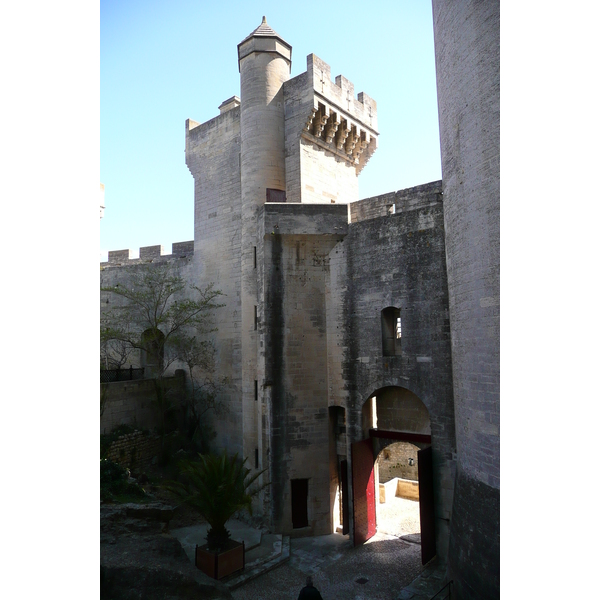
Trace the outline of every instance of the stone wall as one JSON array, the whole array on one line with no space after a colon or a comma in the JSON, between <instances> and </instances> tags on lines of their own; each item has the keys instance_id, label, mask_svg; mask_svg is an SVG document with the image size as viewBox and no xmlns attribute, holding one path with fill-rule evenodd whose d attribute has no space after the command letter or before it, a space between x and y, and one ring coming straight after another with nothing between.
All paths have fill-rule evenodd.
<instances>
[{"instance_id":1,"label":"stone wall","mask_svg":"<svg viewBox=\"0 0 600 600\"><path fill-rule=\"evenodd\" d=\"M108 261L101 262L101 268L119 266L128 266L153 262L159 262L172 261L176 259L182 259L193 255L194 251L194 241L172 243L172 254L165 254L163 245L158 245L143 247L139 248L138 258L133 257L133 251L130 249L111 251L108 252Z\"/></svg>"},{"instance_id":2,"label":"stone wall","mask_svg":"<svg viewBox=\"0 0 600 600\"><path fill-rule=\"evenodd\" d=\"M499 0L450 2L433 0L433 14L443 185L455 407L456 418L457 472L450 544L449 576L454 580L458 599L462 600L499 598L500 575L499 523L500 473L500 400L499 391L500 309L500 254L500 116L500 5Z\"/></svg>"},{"instance_id":3,"label":"stone wall","mask_svg":"<svg viewBox=\"0 0 600 600\"><path fill-rule=\"evenodd\" d=\"M427 207L439 207L441 190L441 181L437 181L361 200L350 205L350 222L355 223L376 218L389 216L417 209L421 210ZM424 212L420 214L421 221L419 225L421 229L434 228L435 222L428 213Z\"/></svg>"},{"instance_id":4,"label":"stone wall","mask_svg":"<svg viewBox=\"0 0 600 600\"><path fill-rule=\"evenodd\" d=\"M173 253L167 255L161 254L162 246L141 247L139 251L139 258L131 258L132 250L109 251L109 261L100 263L100 287L113 287L119 285L131 287L133 279L144 270L156 267L168 266L185 281L189 283L193 281L193 268L194 252L192 242L182 242L173 245ZM100 317L107 311L124 304L125 300L116 294L110 292L100 291ZM135 368L142 367L140 350L132 350L123 368L127 368L131 365ZM168 373L172 374L177 368L181 368L181 364L174 364Z\"/></svg>"},{"instance_id":5,"label":"stone wall","mask_svg":"<svg viewBox=\"0 0 600 600\"><path fill-rule=\"evenodd\" d=\"M186 123L186 163L194 179L194 223L195 249L192 281L202 287L213 282L224 294L222 302L226 305L215 312L218 330L214 335L217 350L215 376L228 379L228 385L222 396L224 401L230 408L229 413L218 420L212 419L211 423L216 433L215 446L219 449L227 448L232 452L242 452L242 417L240 400L242 393L241 368L241 234L242 226L240 164L241 134L240 124L240 107L230 103L231 108L201 125L189 119Z\"/></svg>"},{"instance_id":6,"label":"stone wall","mask_svg":"<svg viewBox=\"0 0 600 600\"><path fill-rule=\"evenodd\" d=\"M101 393L105 393L105 407L100 419L100 433L109 433L120 425L127 425L138 428L148 430L161 426L162 422L156 405L155 382L152 378L140 380L105 383L101 384ZM183 395L183 388L185 382L183 371L175 377L166 378L167 388L171 402L178 407Z\"/></svg>"},{"instance_id":7,"label":"stone wall","mask_svg":"<svg viewBox=\"0 0 600 600\"><path fill-rule=\"evenodd\" d=\"M105 458L119 464L135 473L147 471L149 467L157 463L160 457L161 447L161 437L157 434L144 433L138 430L128 434L124 434L111 443L106 454Z\"/></svg>"},{"instance_id":8,"label":"stone wall","mask_svg":"<svg viewBox=\"0 0 600 600\"><path fill-rule=\"evenodd\" d=\"M330 65L312 53L307 58L307 71L286 82L284 86L285 119L286 181L287 202L297 202L317 204L330 203L350 203L358 200L358 174L375 150L377 139L377 106L374 100L362 92L354 98L354 84L339 74L332 82ZM360 149L361 154L356 163L348 160L345 145L339 149L336 142L344 126L353 127L352 132L359 132L361 139L354 148ZM315 129L314 118L324 120L322 131Z\"/></svg>"},{"instance_id":9,"label":"stone wall","mask_svg":"<svg viewBox=\"0 0 600 600\"><path fill-rule=\"evenodd\" d=\"M396 477L414 481L418 481L418 458L417 453L419 448L407 442L399 442L390 445L383 449L377 458L377 462L379 470L379 479L380 483L384 483ZM409 459L412 459L413 465L409 465Z\"/></svg>"},{"instance_id":10,"label":"stone wall","mask_svg":"<svg viewBox=\"0 0 600 600\"><path fill-rule=\"evenodd\" d=\"M332 321L344 331L339 348L345 401L348 445L364 438L366 425L363 420L363 405L373 394L391 407L404 400L389 390L407 390L423 404L428 414L432 441L436 524L438 555L445 559L448 546L448 523L451 515L455 449L450 337L441 181L425 185L365 200L349 207L353 218L348 227L348 234L331 253L332 282L340 291L332 292L332 302L339 299L339 305L331 309ZM401 353L393 356L383 356L381 312L386 307L399 307L402 321ZM389 205L396 205L396 212L388 212Z\"/></svg>"},{"instance_id":11,"label":"stone wall","mask_svg":"<svg viewBox=\"0 0 600 600\"><path fill-rule=\"evenodd\" d=\"M264 365L264 396L263 457L269 468L271 506L275 527L294 535L300 532L291 528L291 479L308 479L308 511L309 525L301 534L314 535L332 533L333 517L330 507L330 423L328 397L326 298L329 287L329 253L342 237L347 227L347 207L334 205L266 204L259 213L259 234L264 240L264 277L258 284L263 293L259 326L261 361Z\"/></svg>"}]
</instances>

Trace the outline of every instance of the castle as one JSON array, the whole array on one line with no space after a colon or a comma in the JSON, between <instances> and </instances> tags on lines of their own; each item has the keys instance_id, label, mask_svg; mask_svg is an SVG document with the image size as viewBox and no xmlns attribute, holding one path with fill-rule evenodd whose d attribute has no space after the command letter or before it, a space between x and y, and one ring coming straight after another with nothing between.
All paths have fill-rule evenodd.
<instances>
[{"instance_id":1,"label":"castle","mask_svg":"<svg viewBox=\"0 0 600 600\"><path fill-rule=\"evenodd\" d=\"M185 279L202 286L214 281L225 294L225 306L217 311L217 373L230 381L222 396L230 411L214 422L216 447L243 454L271 483L257 507L273 530L292 535L322 535L341 529L360 545L376 531L376 458L385 447L400 441L413 444L418 451L423 561L436 555L446 561L460 598L490 598L499 596L499 256L498 3L433 3L443 180L359 201L357 177L378 146L377 103L341 75L332 80L329 65L311 53L304 73L290 79L291 47L265 20L237 46L242 93L221 103L219 115L203 124L186 120L186 163L194 179L194 241L173 244L172 255L163 255L160 246L140 248L139 259L130 259L129 250L110 252L101 274L102 286L124 281L141 265L171 263Z\"/></svg>"}]
</instances>

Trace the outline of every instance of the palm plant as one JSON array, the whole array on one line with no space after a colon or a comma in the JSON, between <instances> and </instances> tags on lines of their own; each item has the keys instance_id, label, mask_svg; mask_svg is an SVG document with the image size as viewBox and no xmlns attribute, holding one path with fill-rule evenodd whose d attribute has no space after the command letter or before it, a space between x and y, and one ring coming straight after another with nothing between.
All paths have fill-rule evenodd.
<instances>
[{"instance_id":1,"label":"palm plant","mask_svg":"<svg viewBox=\"0 0 600 600\"><path fill-rule=\"evenodd\" d=\"M251 470L245 466L247 459L239 460L237 453L231 458L224 453L220 456L208 454L199 454L199 460L182 460L179 467L185 482L171 482L165 486L180 497L182 501L197 510L206 520L210 527L207 533L208 550L217 550L225 545L231 536L225 526L226 522L239 510L247 509L252 515L252 499L269 484L254 484L265 469L250 476Z\"/></svg>"}]
</instances>

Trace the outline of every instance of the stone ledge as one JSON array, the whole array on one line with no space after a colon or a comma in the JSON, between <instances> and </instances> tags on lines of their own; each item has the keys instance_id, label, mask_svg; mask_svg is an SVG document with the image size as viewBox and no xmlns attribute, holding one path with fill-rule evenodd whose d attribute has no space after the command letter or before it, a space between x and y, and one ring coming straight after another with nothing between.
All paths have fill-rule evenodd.
<instances>
[{"instance_id":1,"label":"stone ledge","mask_svg":"<svg viewBox=\"0 0 600 600\"><path fill-rule=\"evenodd\" d=\"M290 536L282 536L279 553L274 552L270 557L249 569L245 569L240 575L231 575L232 579L223 580L223 582L228 589L232 590L245 584L263 574L290 560Z\"/></svg>"}]
</instances>

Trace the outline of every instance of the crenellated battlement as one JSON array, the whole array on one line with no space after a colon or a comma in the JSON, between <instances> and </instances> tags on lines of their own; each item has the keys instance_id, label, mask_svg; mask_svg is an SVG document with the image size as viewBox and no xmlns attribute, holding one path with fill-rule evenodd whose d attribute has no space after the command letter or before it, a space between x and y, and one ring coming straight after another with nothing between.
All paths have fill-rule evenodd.
<instances>
[{"instance_id":1,"label":"crenellated battlement","mask_svg":"<svg viewBox=\"0 0 600 600\"><path fill-rule=\"evenodd\" d=\"M172 244L172 250L170 254L166 254L162 245L147 246L139 248L139 258L132 257L133 249L127 249L112 251L108 251L108 260L100 263L102 267L111 266L109 267L140 264L146 262L165 261L193 256L194 252L194 240Z\"/></svg>"},{"instance_id":2,"label":"crenellated battlement","mask_svg":"<svg viewBox=\"0 0 600 600\"><path fill-rule=\"evenodd\" d=\"M344 113L348 113L370 130L372 134L377 135L377 102L364 92L359 92L356 98L354 95L354 84L341 74L335 77L335 82L331 78L331 66L314 54L308 54L307 59L307 69L308 77L316 93L333 104Z\"/></svg>"},{"instance_id":3,"label":"crenellated battlement","mask_svg":"<svg viewBox=\"0 0 600 600\"><path fill-rule=\"evenodd\" d=\"M327 63L315 55L310 53L307 58L307 69L308 81L314 91L313 105L309 115L308 113L302 137L356 166L357 174L362 170L377 147L377 103L363 91L354 98L354 84L342 75L336 76L334 83L331 79L331 68Z\"/></svg>"}]
</instances>

